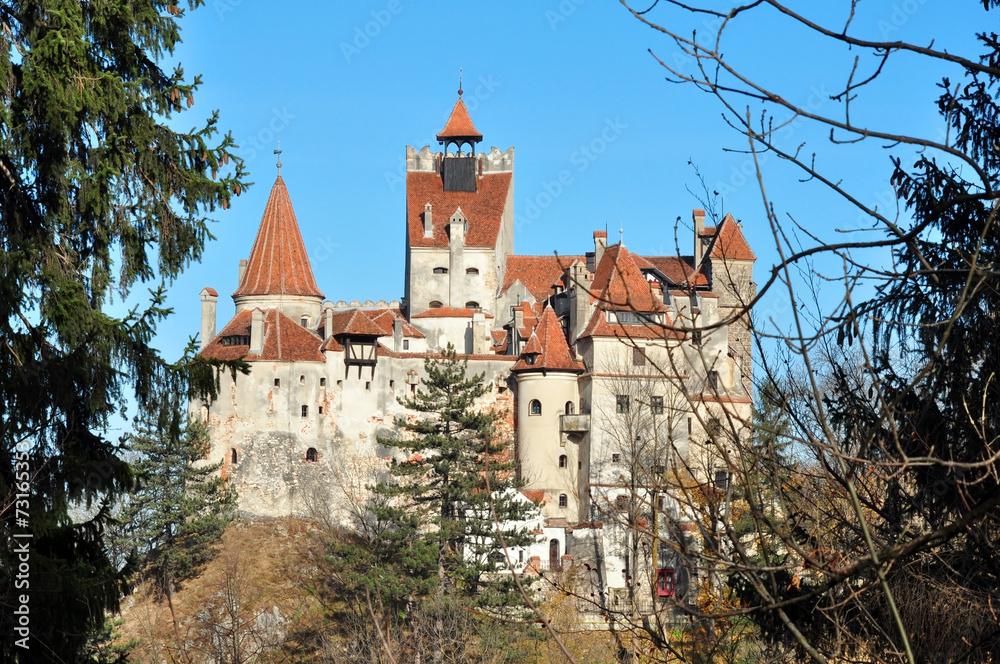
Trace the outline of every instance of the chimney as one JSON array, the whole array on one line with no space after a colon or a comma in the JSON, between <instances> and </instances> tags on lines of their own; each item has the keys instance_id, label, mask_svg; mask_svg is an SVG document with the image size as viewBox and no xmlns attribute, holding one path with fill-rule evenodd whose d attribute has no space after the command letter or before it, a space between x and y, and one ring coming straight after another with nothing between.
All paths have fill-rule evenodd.
<instances>
[{"instance_id":1,"label":"chimney","mask_svg":"<svg viewBox=\"0 0 1000 664\"><path fill-rule=\"evenodd\" d=\"M524 326L524 312L520 304L514 308L514 315L513 324L514 328L511 335L512 339L511 347L515 355L520 353L520 331Z\"/></svg>"},{"instance_id":2,"label":"chimney","mask_svg":"<svg viewBox=\"0 0 1000 664\"><path fill-rule=\"evenodd\" d=\"M324 341L329 339L332 335L333 317L333 308L331 303L327 302L323 312L324 316Z\"/></svg>"},{"instance_id":3,"label":"chimney","mask_svg":"<svg viewBox=\"0 0 1000 664\"><path fill-rule=\"evenodd\" d=\"M602 258L607 246L607 231L594 231L593 235L595 246L595 272L596 270L596 266L599 266Z\"/></svg>"},{"instance_id":4,"label":"chimney","mask_svg":"<svg viewBox=\"0 0 1000 664\"><path fill-rule=\"evenodd\" d=\"M250 352L260 353L263 349L264 333L264 321L265 315L263 311L259 309L254 309L252 313L252 321L250 339Z\"/></svg>"},{"instance_id":5,"label":"chimney","mask_svg":"<svg viewBox=\"0 0 1000 664\"><path fill-rule=\"evenodd\" d=\"M238 285L242 284L243 279L249 262L245 259L241 259L239 262L239 266Z\"/></svg>"},{"instance_id":6,"label":"chimney","mask_svg":"<svg viewBox=\"0 0 1000 664\"><path fill-rule=\"evenodd\" d=\"M473 316L472 323L472 345L471 352L474 354L486 354L489 350L487 326L485 315L480 311L476 311Z\"/></svg>"},{"instance_id":7,"label":"chimney","mask_svg":"<svg viewBox=\"0 0 1000 664\"><path fill-rule=\"evenodd\" d=\"M693 209L694 235L694 268L698 270L703 258L703 246L701 237L704 230L705 212L703 209Z\"/></svg>"},{"instance_id":8,"label":"chimney","mask_svg":"<svg viewBox=\"0 0 1000 664\"><path fill-rule=\"evenodd\" d=\"M206 287L201 292L201 333L200 348L204 349L216 335L216 315L218 295L214 289Z\"/></svg>"},{"instance_id":9,"label":"chimney","mask_svg":"<svg viewBox=\"0 0 1000 664\"><path fill-rule=\"evenodd\" d=\"M570 343L574 343L588 321L587 313L590 305L590 298L589 287L587 283L587 277L589 273L586 266L579 261L574 261L569 268L568 288L570 305L569 309L570 323L569 327Z\"/></svg>"},{"instance_id":10,"label":"chimney","mask_svg":"<svg viewBox=\"0 0 1000 664\"><path fill-rule=\"evenodd\" d=\"M398 352L402 351L403 333L403 320L400 318L395 318L393 324L394 351Z\"/></svg>"},{"instance_id":11,"label":"chimney","mask_svg":"<svg viewBox=\"0 0 1000 664\"><path fill-rule=\"evenodd\" d=\"M425 203L424 220L424 237L429 238L433 237L432 212L432 206L430 202Z\"/></svg>"}]
</instances>

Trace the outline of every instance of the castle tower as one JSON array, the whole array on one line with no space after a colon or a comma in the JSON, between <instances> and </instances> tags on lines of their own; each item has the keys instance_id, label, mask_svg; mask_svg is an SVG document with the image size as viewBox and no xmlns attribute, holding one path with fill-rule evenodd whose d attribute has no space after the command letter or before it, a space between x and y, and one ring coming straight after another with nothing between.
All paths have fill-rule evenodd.
<instances>
[{"instance_id":1,"label":"castle tower","mask_svg":"<svg viewBox=\"0 0 1000 664\"><path fill-rule=\"evenodd\" d=\"M561 517L575 522L579 515L582 462L581 445L586 429L572 418L580 418L578 378L584 371L584 366L572 357L561 326L552 308L547 306L512 371L517 379L517 433L520 468L528 489L544 491L543 514L548 517Z\"/></svg>"},{"instance_id":2,"label":"castle tower","mask_svg":"<svg viewBox=\"0 0 1000 664\"><path fill-rule=\"evenodd\" d=\"M242 263L239 287L233 294L237 314L248 309L276 309L293 320L310 329L318 328L323 297L316 283L288 192L282 177L278 175L271 191L249 259L244 267Z\"/></svg>"},{"instance_id":3,"label":"castle tower","mask_svg":"<svg viewBox=\"0 0 1000 664\"><path fill-rule=\"evenodd\" d=\"M472 317L478 312L495 316L496 295L503 278L507 256L513 253L513 147L502 153L495 147L487 154L475 152L483 137L474 124L459 91L459 96L444 127L436 136L444 151L434 153L428 145L419 150L407 145L407 233L405 307L408 321L419 315L432 348L442 347L447 341L454 343L460 352L472 352L472 346L462 340L471 337Z\"/></svg>"}]
</instances>

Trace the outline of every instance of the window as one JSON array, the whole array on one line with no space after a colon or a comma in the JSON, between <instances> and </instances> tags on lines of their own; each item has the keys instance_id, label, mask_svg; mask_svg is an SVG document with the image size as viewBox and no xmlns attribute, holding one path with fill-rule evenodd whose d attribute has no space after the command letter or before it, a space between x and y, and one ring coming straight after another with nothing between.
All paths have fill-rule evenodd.
<instances>
[{"instance_id":1,"label":"window","mask_svg":"<svg viewBox=\"0 0 1000 664\"><path fill-rule=\"evenodd\" d=\"M568 464L568 459L566 455L560 455L559 458L558 462L559 464L559 468L567 468Z\"/></svg>"},{"instance_id":2,"label":"window","mask_svg":"<svg viewBox=\"0 0 1000 664\"><path fill-rule=\"evenodd\" d=\"M615 507L618 511L623 512L627 511L629 506L629 496L626 494L620 494L615 499Z\"/></svg>"},{"instance_id":3,"label":"window","mask_svg":"<svg viewBox=\"0 0 1000 664\"><path fill-rule=\"evenodd\" d=\"M299 380L300 384L304 384L305 382L305 376L301 374Z\"/></svg>"},{"instance_id":4,"label":"window","mask_svg":"<svg viewBox=\"0 0 1000 664\"><path fill-rule=\"evenodd\" d=\"M565 405L565 414L570 415L574 414L574 405L572 401L567 401Z\"/></svg>"},{"instance_id":5,"label":"window","mask_svg":"<svg viewBox=\"0 0 1000 664\"><path fill-rule=\"evenodd\" d=\"M664 410L663 405L663 396L652 396L650 402L650 409L653 414L663 414Z\"/></svg>"},{"instance_id":6,"label":"window","mask_svg":"<svg viewBox=\"0 0 1000 664\"><path fill-rule=\"evenodd\" d=\"M730 481L730 473L725 470L716 470L714 474L714 480L715 488L723 491L728 490Z\"/></svg>"},{"instance_id":7,"label":"window","mask_svg":"<svg viewBox=\"0 0 1000 664\"><path fill-rule=\"evenodd\" d=\"M657 498L657 506L659 510L664 510L665 506L665 496L660 494Z\"/></svg>"},{"instance_id":8,"label":"window","mask_svg":"<svg viewBox=\"0 0 1000 664\"><path fill-rule=\"evenodd\" d=\"M324 412L324 408L323 406L319 406L318 409L318 414L322 415Z\"/></svg>"},{"instance_id":9,"label":"window","mask_svg":"<svg viewBox=\"0 0 1000 664\"><path fill-rule=\"evenodd\" d=\"M689 438L692 434L693 430L693 426L692 417L689 416L687 419L687 431Z\"/></svg>"},{"instance_id":10,"label":"window","mask_svg":"<svg viewBox=\"0 0 1000 664\"><path fill-rule=\"evenodd\" d=\"M675 570L672 568L662 568L657 571L657 595L661 597L675 596Z\"/></svg>"},{"instance_id":11,"label":"window","mask_svg":"<svg viewBox=\"0 0 1000 664\"><path fill-rule=\"evenodd\" d=\"M280 387L280 380L279 378L275 378L273 381L274 388L275 387Z\"/></svg>"},{"instance_id":12,"label":"window","mask_svg":"<svg viewBox=\"0 0 1000 664\"><path fill-rule=\"evenodd\" d=\"M637 312L629 311L620 311L616 313L616 320L619 325L642 325L646 323L648 319L647 317Z\"/></svg>"},{"instance_id":13,"label":"window","mask_svg":"<svg viewBox=\"0 0 1000 664\"><path fill-rule=\"evenodd\" d=\"M646 357L643 350L638 347L633 347L632 360L632 364L635 366L644 366L646 363Z\"/></svg>"},{"instance_id":14,"label":"window","mask_svg":"<svg viewBox=\"0 0 1000 664\"><path fill-rule=\"evenodd\" d=\"M222 337L220 342L222 346L226 347L233 346L249 346L250 342L250 336L246 335L227 335L229 336Z\"/></svg>"},{"instance_id":15,"label":"window","mask_svg":"<svg viewBox=\"0 0 1000 664\"><path fill-rule=\"evenodd\" d=\"M309 447L306 453L306 462L317 462L317 451L315 448Z\"/></svg>"},{"instance_id":16,"label":"window","mask_svg":"<svg viewBox=\"0 0 1000 664\"><path fill-rule=\"evenodd\" d=\"M558 507L564 508L568 506L568 498L566 494L560 494L558 500Z\"/></svg>"},{"instance_id":17,"label":"window","mask_svg":"<svg viewBox=\"0 0 1000 664\"><path fill-rule=\"evenodd\" d=\"M443 307L443 303L439 301L431 301L429 304L429 308L432 309L436 309L441 308Z\"/></svg>"},{"instance_id":18,"label":"window","mask_svg":"<svg viewBox=\"0 0 1000 664\"><path fill-rule=\"evenodd\" d=\"M653 475L658 478L663 476L665 469L664 465L660 464L653 464L652 469Z\"/></svg>"},{"instance_id":19,"label":"window","mask_svg":"<svg viewBox=\"0 0 1000 664\"><path fill-rule=\"evenodd\" d=\"M326 385L326 379L325 377L321 377L320 380L320 387L325 387Z\"/></svg>"},{"instance_id":20,"label":"window","mask_svg":"<svg viewBox=\"0 0 1000 664\"><path fill-rule=\"evenodd\" d=\"M470 276L479 275L479 271L477 268L471 267L473 268L467 268L466 270L466 274Z\"/></svg>"},{"instance_id":21,"label":"window","mask_svg":"<svg viewBox=\"0 0 1000 664\"><path fill-rule=\"evenodd\" d=\"M300 325L303 327L308 327L308 318L303 316L300 320Z\"/></svg>"},{"instance_id":22,"label":"window","mask_svg":"<svg viewBox=\"0 0 1000 664\"><path fill-rule=\"evenodd\" d=\"M302 405L301 408L301 417L308 417L308 405Z\"/></svg>"},{"instance_id":23,"label":"window","mask_svg":"<svg viewBox=\"0 0 1000 664\"><path fill-rule=\"evenodd\" d=\"M710 390L717 393L720 387L718 371L713 370L708 372L707 377L707 383Z\"/></svg>"},{"instance_id":24,"label":"window","mask_svg":"<svg viewBox=\"0 0 1000 664\"><path fill-rule=\"evenodd\" d=\"M337 380L336 385L338 388L341 387L342 387L342 380Z\"/></svg>"},{"instance_id":25,"label":"window","mask_svg":"<svg viewBox=\"0 0 1000 664\"><path fill-rule=\"evenodd\" d=\"M615 463L620 463L621 459L621 455L618 453L613 453L612 456L612 462Z\"/></svg>"},{"instance_id":26,"label":"window","mask_svg":"<svg viewBox=\"0 0 1000 664\"><path fill-rule=\"evenodd\" d=\"M616 395L616 409L617 413L621 414L629 412L630 400L629 395Z\"/></svg>"},{"instance_id":27,"label":"window","mask_svg":"<svg viewBox=\"0 0 1000 664\"><path fill-rule=\"evenodd\" d=\"M448 268L444 267L436 267L432 270L434 274L439 274L441 275L448 274Z\"/></svg>"},{"instance_id":28,"label":"window","mask_svg":"<svg viewBox=\"0 0 1000 664\"><path fill-rule=\"evenodd\" d=\"M702 346L702 331L697 329L691 330L691 341L694 346Z\"/></svg>"},{"instance_id":29,"label":"window","mask_svg":"<svg viewBox=\"0 0 1000 664\"><path fill-rule=\"evenodd\" d=\"M394 388L394 383L395 381L391 379L389 382L389 386L391 390L392 389Z\"/></svg>"},{"instance_id":30,"label":"window","mask_svg":"<svg viewBox=\"0 0 1000 664\"><path fill-rule=\"evenodd\" d=\"M578 461L578 470L581 469L582 469L582 461Z\"/></svg>"},{"instance_id":31,"label":"window","mask_svg":"<svg viewBox=\"0 0 1000 664\"><path fill-rule=\"evenodd\" d=\"M480 306L478 302L474 301L469 301L465 303L465 308L470 309L478 309Z\"/></svg>"},{"instance_id":32,"label":"window","mask_svg":"<svg viewBox=\"0 0 1000 664\"><path fill-rule=\"evenodd\" d=\"M371 383L370 381L366 381L365 386L365 390L370 392L371 390Z\"/></svg>"},{"instance_id":33,"label":"window","mask_svg":"<svg viewBox=\"0 0 1000 664\"><path fill-rule=\"evenodd\" d=\"M542 409L540 401L536 399L530 401L529 408L529 413L531 416L542 415Z\"/></svg>"},{"instance_id":34,"label":"window","mask_svg":"<svg viewBox=\"0 0 1000 664\"><path fill-rule=\"evenodd\" d=\"M405 339L402 342L402 347L404 351L409 349L409 340Z\"/></svg>"},{"instance_id":35,"label":"window","mask_svg":"<svg viewBox=\"0 0 1000 664\"><path fill-rule=\"evenodd\" d=\"M232 464L237 464L238 462L238 453L236 448L234 447L235 448L231 448L231 457L230 459Z\"/></svg>"}]
</instances>

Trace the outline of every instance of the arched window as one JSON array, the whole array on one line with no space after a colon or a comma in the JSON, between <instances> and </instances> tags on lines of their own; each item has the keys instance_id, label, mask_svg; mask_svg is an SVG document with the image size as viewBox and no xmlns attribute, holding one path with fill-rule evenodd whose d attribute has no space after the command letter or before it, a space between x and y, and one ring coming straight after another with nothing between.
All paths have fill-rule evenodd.
<instances>
[{"instance_id":1,"label":"arched window","mask_svg":"<svg viewBox=\"0 0 1000 664\"><path fill-rule=\"evenodd\" d=\"M429 304L429 308L432 309L436 309L441 308L443 307L443 303L439 301L431 301Z\"/></svg>"},{"instance_id":2,"label":"arched window","mask_svg":"<svg viewBox=\"0 0 1000 664\"><path fill-rule=\"evenodd\" d=\"M317 462L317 451L315 448L309 447L306 453L306 462Z\"/></svg>"},{"instance_id":3,"label":"arched window","mask_svg":"<svg viewBox=\"0 0 1000 664\"><path fill-rule=\"evenodd\" d=\"M472 267L466 269L466 274L471 276L475 275L479 275L479 270L476 268Z\"/></svg>"},{"instance_id":4,"label":"arched window","mask_svg":"<svg viewBox=\"0 0 1000 664\"><path fill-rule=\"evenodd\" d=\"M478 302L474 301L469 301L465 303L465 308L470 309L478 309L479 307L480 306Z\"/></svg>"},{"instance_id":5,"label":"arched window","mask_svg":"<svg viewBox=\"0 0 1000 664\"><path fill-rule=\"evenodd\" d=\"M237 450L234 446L234 448L231 448L231 463L235 465L238 461L238 455Z\"/></svg>"},{"instance_id":6,"label":"arched window","mask_svg":"<svg viewBox=\"0 0 1000 664\"><path fill-rule=\"evenodd\" d=\"M448 274L448 268L444 267L437 267L433 268L433 274L437 274L441 275Z\"/></svg>"},{"instance_id":7,"label":"arched window","mask_svg":"<svg viewBox=\"0 0 1000 664\"><path fill-rule=\"evenodd\" d=\"M563 507L564 508L568 506L568 499L566 494L560 494L559 496L558 503L559 507Z\"/></svg>"},{"instance_id":8,"label":"arched window","mask_svg":"<svg viewBox=\"0 0 1000 664\"><path fill-rule=\"evenodd\" d=\"M566 455L560 455L559 458L559 468L566 468L568 464L568 459Z\"/></svg>"},{"instance_id":9,"label":"arched window","mask_svg":"<svg viewBox=\"0 0 1000 664\"><path fill-rule=\"evenodd\" d=\"M529 409L529 414L532 416L541 415L542 409L540 401L536 399L530 400Z\"/></svg>"},{"instance_id":10,"label":"arched window","mask_svg":"<svg viewBox=\"0 0 1000 664\"><path fill-rule=\"evenodd\" d=\"M565 405L565 414L570 415L574 414L574 405L572 401L567 401Z\"/></svg>"}]
</instances>

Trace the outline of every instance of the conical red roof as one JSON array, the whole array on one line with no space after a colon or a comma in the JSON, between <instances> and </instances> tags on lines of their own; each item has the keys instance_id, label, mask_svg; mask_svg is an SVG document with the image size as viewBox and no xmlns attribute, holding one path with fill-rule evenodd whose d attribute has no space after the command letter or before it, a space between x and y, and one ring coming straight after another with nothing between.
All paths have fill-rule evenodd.
<instances>
[{"instance_id":1,"label":"conical red roof","mask_svg":"<svg viewBox=\"0 0 1000 664\"><path fill-rule=\"evenodd\" d=\"M582 363L574 359L570 351L563 329L556 316L552 307L546 307L524 350L521 357L511 370L516 372L529 371L558 371L578 373L583 372L585 368ZM533 363L529 365L524 356L528 354L538 354Z\"/></svg>"},{"instance_id":2,"label":"conical red roof","mask_svg":"<svg viewBox=\"0 0 1000 664\"><path fill-rule=\"evenodd\" d=\"M438 141L443 141L449 139L460 139L458 138L470 139L478 142L482 140L482 135L475 127L464 102L460 97L456 103L449 117L443 130L436 137Z\"/></svg>"},{"instance_id":3,"label":"conical red roof","mask_svg":"<svg viewBox=\"0 0 1000 664\"><path fill-rule=\"evenodd\" d=\"M317 286L309 261L286 186L280 174L272 188L250 256L246 271L234 297L261 295L298 295L324 297Z\"/></svg>"}]
</instances>

